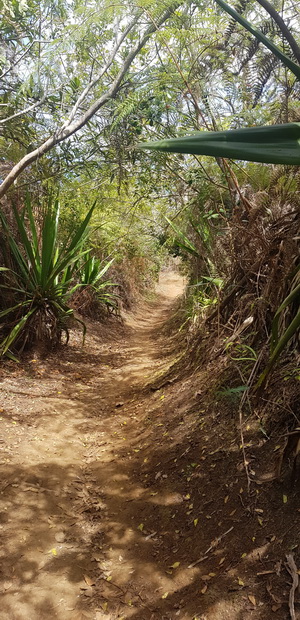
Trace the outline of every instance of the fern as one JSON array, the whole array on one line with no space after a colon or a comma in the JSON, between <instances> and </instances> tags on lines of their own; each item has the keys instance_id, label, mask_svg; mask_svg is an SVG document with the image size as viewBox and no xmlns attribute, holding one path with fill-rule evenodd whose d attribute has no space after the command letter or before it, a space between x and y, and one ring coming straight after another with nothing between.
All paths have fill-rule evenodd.
<instances>
[{"instance_id":1,"label":"fern","mask_svg":"<svg viewBox=\"0 0 300 620\"><path fill-rule=\"evenodd\" d=\"M248 47L246 51L246 56L242 61L240 66L236 74L239 75L242 71L250 62L256 53L259 48L260 44L258 40L248 36ZM272 22L266 21L260 28L263 34L267 35L268 34L274 34L274 28Z\"/></svg>"},{"instance_id":2,"label":"fern","mask_svg":"<svg viewBox=\"0 0 300 620\"><path fill-rule=\"evenodd\" d=\"M278 65L279 61L274 55L265 55L261 60L256 66L258 73L257 80L254 86L254 95L253 108L255 108L258 103L261 96L268 81L276 66Z\"/></svg>"},{"instance_id":3,"label":"fern","mask_svg":"<svg viewBox=\"0 0 300 620\"><path fill-rule=\"evenodd\" d=\"M140 93L132 93L127 95L125 99L119 103L114 113L114 119L110 127L110 132L116 129L124 119L125 119L131 114L133 113L138 106L140 102Z\"/></svg>"},{"instance_id":4,"label":"fern","mask_svg":"<svg viewBox=\"0 0 300 620\"><path fill-rule=\"evenodd\" d=\"M232 17L229 22L228 26L225 31L225 37L224 44L226 48L228 44L233 33L236 31L237 27L237 22ZM240 0L236 6L234 7L237 12L241 14L243 14L249 3L249 0Z\"/></svg>"}]
</instances>

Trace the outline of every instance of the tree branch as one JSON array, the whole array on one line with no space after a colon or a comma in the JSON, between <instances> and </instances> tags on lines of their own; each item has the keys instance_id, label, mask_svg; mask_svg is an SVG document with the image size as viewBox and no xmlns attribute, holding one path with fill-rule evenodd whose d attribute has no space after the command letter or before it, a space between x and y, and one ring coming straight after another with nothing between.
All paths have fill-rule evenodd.
<instances>
[{"instance_id":1,"label":"tree branch","mask_svg":"<svg viewBox=\"0 0 300 620\"><path fill-rule=\"evenodd\" d=\"M18 112L4 119L1 119L0 121L0 125L2 125L9 121L22 115L34 109L39 106L44 102L47 97L47 95L44 95L42 99L37 102Z\"/></svg>"},{"instance_id":2,"label":"tree branch","mask_svg":"<svg viewBox=\"0 0 300 620\"><path fill-rule=\"evenodd\" d=\"M156 24L151 23L146 30L138 43L132 49L128 54L118 74L108 90L89 107L88 110L77 119L67 125L65 123L51 136L41 145L34 150L23 157L12 169L0 186L0 198L3 197L22 172L31 164L48 152L55 146L70 137L84 126L97 112L102 107L111 99L116 96L124 78L135 58L151 36L160 26L164 24L178 7L180 6L181 2L175 2L169 9L165 11L161 18L157 20Z\"/></svg>"},{"instance_id":3,"label":"tree branch","mask_svg":"<svg viewBox=\"0 0 300 620\"><path fill-rule=\"evenodd\" d=\"M131 22L128 26L124 31L114 47L111 53L108 61L100 73L92 80L90 82L80 95L75 103L71 112L68 120L64 123L63 128L69 126L74 119L78 109L88 94L92 89L100 80L110 67L117 53L120 48L126 37L132 29L137 23L141 13L139 13Z\"/></svg>"},{"instance_id":4,"label":"tree branch","mask_svg":"<svg viewBox=\"0 0 300 620\"><path fill-rule=\"evenodd\" d=\"M0 75L0 79L3 79L12 69L16 67L16 66L27 54L35 44L47 43L51 43L51 41L46 41L37 39L37 40L32 41L28 47L26 49L13 64Z\"/></svg>"}]
</instances>

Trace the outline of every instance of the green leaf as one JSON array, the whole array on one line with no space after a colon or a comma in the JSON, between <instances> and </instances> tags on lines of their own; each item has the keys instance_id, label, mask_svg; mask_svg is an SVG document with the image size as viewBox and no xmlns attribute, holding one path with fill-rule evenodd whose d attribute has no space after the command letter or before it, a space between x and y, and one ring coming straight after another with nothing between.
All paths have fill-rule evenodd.
<instances>
[{"instance_id":1,"label":"green leaf","mask_svg":"<svg viewBox=\"0 0 300 620\"><path fill-rule=\"evenodd\" d=\"M8 350L14 342L17 337L20 333L28 320L36 310L36 308L32 308L28 313L26 313L13 329L11 331L7 337L1 342L0 347L1 355L5 355Z\"/></svg>"},{"instance_id":2,"label":"green leaf","mask_svg":"<svg viewBox=\"0 0 300 620\"><path fill-rule=\"evenodd\" d=\"M194 255L199 257L199 253L195 247L178 227L166 216L164 216L169 225L171 226L178 236L177 242L180 247L189 253Z\"/></svg>"},{"instance_id":3,"label":"green leaf","mask_svg":"<svg viewBox=\"0 0 300 620\"><path fill-rule=\"evenodd\" d=\"M42 249L41 272L41 287L43 291L47 285L47 282L50 274L53 274L53 268L57 258L58 254L56 246L57 242L58 223L59 217L59 204L56 200L54 207L54 212L49 206L45 217L42 232Z\"/></svg>"},{"instance_id":4,"label":"green leaf","mask_svg":"<svg viewBox=\"0 0 300 620\"><path fill-rule=\"evenodd\" d=\"M0 312L0 318L1 318L8 315L9 314L19 308L24 307L30 304L31 302L32 301L29 301L25 302L21 302Z\"/></svg>"},{"instance_id":5,"label":"green leaf","mask_svg":"<svg viewBox=\"0 0 300 620\"><path fill-rule=\"evenodd\" d=\"M266 379L281 353L284 349L288 342L294 335L300 327L300 309L297 314L291 322L286 330L279 340L271 355L268 363L265 369L259 378L255 388L256 389L262 385L263 385Z\"/></svg>"},{"instance_id":6,"label":"green leaf","mask_svg":"<svg viewBox=\"0 0 300 620\"><path fill-rule=\"evenodd\" d=\"M287 123L289 124L256 127L216 132L196 132L188 136L154 142L139 144L138 148L169 152L221 157L258 162L300 165L300 123Z\"/></svg>"},{"instance_id":7,"label":"green leaf","mask_svg":"<svg viewBox=\"0 0 300 620\"><path fill-rule=\"evenodd\" d=\"M274 351L278 343L278 327L280 316L283 310L300 295L300 284L295 287L285 299L277 310L274 317L272 325L271 351Z\"/></svg>"}]
</instances>

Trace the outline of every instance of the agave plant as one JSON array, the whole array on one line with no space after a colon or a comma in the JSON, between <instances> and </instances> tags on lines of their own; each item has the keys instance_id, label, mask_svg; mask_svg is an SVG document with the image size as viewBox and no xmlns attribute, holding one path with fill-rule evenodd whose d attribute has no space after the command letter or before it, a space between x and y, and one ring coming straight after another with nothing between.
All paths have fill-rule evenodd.
<instances>
[{"instance_id":1,"label":"agave plant","mask_svg":"<svg viewBox=\"0 0 300 620\"><path fill-rule=\"evenodd\" d=\"M53 346L59 342L64 331L68 337L68 321L74 312L67 304L68 298L78 285L73 285L73 277L76 264L88 252L81 249L88 234L88 226L95 206L95 202L87 215L64 247L60 247L58 242L59 200L49 201L44 218L40 235L36 226L29 197L27 198L23 212L20 214L14 206L13 210L19 239L17 242L4 215L0 210L0 217L6 241L2 251L6 265L3 275L6 281L0 286L4 290L13 292L14 303L0 312L0 318L6 318L2 328L3 339L0 343L0 355L12 356L11 347L16 346L20 350L29 345L37 343ZM82 325L85 334L85 325L80 321Z\"/></svg>"}]
</instances>

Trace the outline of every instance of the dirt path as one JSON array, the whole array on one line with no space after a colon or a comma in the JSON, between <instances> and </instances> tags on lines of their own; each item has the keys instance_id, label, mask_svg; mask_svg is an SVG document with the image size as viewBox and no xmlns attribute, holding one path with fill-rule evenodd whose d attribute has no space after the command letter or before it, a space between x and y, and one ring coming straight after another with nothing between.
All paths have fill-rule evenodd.
<instances>
[{"instance_id":1,"label":"dirt path","mask_svg":"<svg viewBox=\"0 0 300 620\"><path fill-rule=\"evenodd\" d=\"M128 316L125 332L118 329L116 341L101 343L101 334L89 339L84 351L75 346L63 351L60 358L44 361L33 359L21 369L11 366L11 373L3 377L0 415L3 432L1 436L2 459L1 484L2 576L3 603L1 619L76 618L77 609L90 608L90 594L95 595L94 580L102 585L98 615L106 610L105 591L108 599L118 597L121 590L111 585L110 575L115 562L124 582L125 571L133 574L133 567L129 566L123 548L131 534L123 532L119 519L130 500L138 498L142 490L128 482L128 476L114 455L131 435L131 441L140 430L136 423L138 406L133 399L163 361L156 358L159 351L152 331L166 318L170 305L183 289L183 279L173 273L162 276L156 301L140 309L137 315ZM95 616L83 611L83 618ZM90 498L96 484L96 497ZM138 529L140 539L145 535ZM108 506L106 499L108 493L110 501Z\"/></svg>"},{"instance_id":2,"label":"dirt path","mask_svg":"<svg viewBox=\"0 0 300 620\"><path fill-rule=\"evenodd\" d=\"M2 455L0 492L2 549L1 574L2 605L0 615L2 620L82 620L86 618L93 620L246 620L289 619L287 573L282 572L285 553L298 546L299 514L295 497L282 502L282 488L266 493L259 485L248 498L236 424L206 406L205 377L195 376L168 384L159 378L180 352L161 327L169 315L175 299L183 290L183 280L175 273L163 273L159 284L156 298L128 316L124 327L114 325L115 334L94 326L82 351L79 337L68 347L45 361L31 359L24 365L3 370L0 420L2 431L0 447ZM260 470L254 454L257 446L252 444L253 469Z\"/></svg>"}]
</instances>

